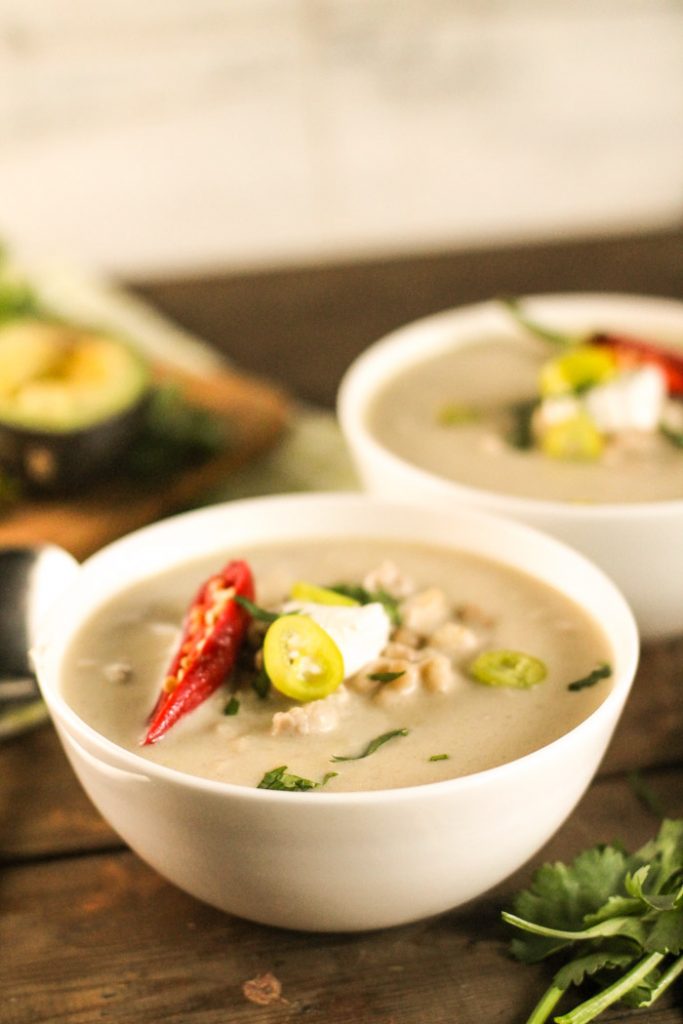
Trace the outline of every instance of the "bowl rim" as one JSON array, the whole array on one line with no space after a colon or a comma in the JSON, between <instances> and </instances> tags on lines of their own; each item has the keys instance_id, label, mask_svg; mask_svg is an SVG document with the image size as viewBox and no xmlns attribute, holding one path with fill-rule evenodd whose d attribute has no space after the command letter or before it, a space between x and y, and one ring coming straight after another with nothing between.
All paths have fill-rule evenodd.
<instances>
[{"instance_id":1,"label":"bowl rim","mask_svg":"<svg viewBox=\"0 0 683 1024\"><path fill-rule=\"evenodd\" d=\"M397 373L380 374L379 365L410 353L416 356L402 363L398 370L424 361L416 348L428 337L430 355L448 348L450 340L457 337L458 325L469 318L484 317L502 309L498 299L488 299L444 309L413 320L387 333L368 346L348 367L341 379L336 402L338 421L353 452L364 448L376 461L380 460L414 480L416 486L437 485L470 504L478 504L494 514L520 516L543 516L580 522L623 520L635 520L643 516L657 520L683 516L683 498L646 502L597 502L593 504L511 495L462 483L424 468L395 453L376 438L368 423L367 410L382 385ZM680 320L681 344L683 348L683 301L672 298L624 293L583 291L572 293L539 293L522 296L522 301L531 308L560 307L578 312L584 307L598 305L612 306L626 313L629 308L647 315L658 314ZM468 343L477 344L476 339L470 339Z\"/></svg>"},{"instance_id":2,"label":"bowl rim","mask_svg":"<svg viewBox=\"0 0 683 1024\"><path fill-rule=\"evenodd\" d=\"M591 583L599 583L618 618L624 635L619 638L620 673L615 673L612 688L598 707L572 729L547 744L502 765L450 779L388 789L333 792L321 790L294 792L267 790L201 777L149 760L105 737L76 713L61 692L60 679L65 649L90 612L80 613L52 668L52 678L46 679L45 655L49 652L52 632L59 636L60 614L49 616L33 651L40 689L52 719L68 740L104 766L120 769L142 779L149 778L191 789L241 800L277 801L294 800L295 805L320 802L329 807L356 806L377 803L423 800L478 788L495 782L496 777L522 771L533 761L541 763L553 753L602 725L604 718L615 726L632 687L640 654L638 630L632 611L616 584L597 566L573 548L535 528L466 507L456 515L460 521L505 532L513 538L530 540L544 551L574 562ZM333 507L394 509L404 515L425 514L425 507L354 492L313 492L273 495L228 501L172 516L127 534L88 557L59 600L63 616L68 618L70 597L108 562L151 536L172 535L188 523L195 525L221 519L233 510L246 514L258 508L310 508L318 511ZM430 508L428 514L442 522L454 520L454 513ZM172 565L180 566L201 556L173 559ZM615 638L603 627L609 643L616 649ZM470 551L467 545L458 545L456 537L452 549ZM113 588L98 604L104 603L118 591ZM490 560L517 567L495 555ZM427 543L424 539L406 537L408 541ZM261 540L265 544L275 542L275 536ZM567 597L567 591L559 584L557 589ZM532 578L539 579L537 572L527 571ZM130 585L130 578L120 589Z\"/></svg>"}]
</instances>

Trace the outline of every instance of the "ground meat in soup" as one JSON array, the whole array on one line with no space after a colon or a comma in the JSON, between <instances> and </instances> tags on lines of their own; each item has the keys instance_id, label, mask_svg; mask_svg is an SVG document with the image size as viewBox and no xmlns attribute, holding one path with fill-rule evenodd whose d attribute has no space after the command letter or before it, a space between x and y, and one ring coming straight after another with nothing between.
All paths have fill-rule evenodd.
<instances>
[{"instance_id":1,"label":"ground meat in soup","mask_svg":"<svg viewBox=\"0 0 683 1024\"><path fill-rule=\"evenodd\" d=\"M289 773L324 785L325 792L390 788L430 783L486 769L525 754L559 737L589 715L609 693L611 678L572 692L567 685L614 658L598 625L560 593L520 573L467 554L424 546L370 540L298 543L227 553L173 570L120 593L92 615L73 642L64 666L63 687L67 700L81 717L110 739L150 760L199 776L254 787L272 770L286 765ZM174 726L155 746L139 746L177 640L184 612L199 583L230 557L246 558L253 568L259 604L274 607L287 599L292 583L302 579L324 586L344 581L389 595L400 613L400 622L393 622L387 644L327 697L301 704L271 689L264 699L249 685L234 693L227 684ZM485 686L472 680L467 667L478 653L492 649L510 649L531 654L547 666L547 679L528 689ZM250 643L258 645L264 626L254 622ZM369 756L359 757L374 740L389 735ZM225 714L232 696L238 699L238 713Z\"/></svg>"}]
</instances>

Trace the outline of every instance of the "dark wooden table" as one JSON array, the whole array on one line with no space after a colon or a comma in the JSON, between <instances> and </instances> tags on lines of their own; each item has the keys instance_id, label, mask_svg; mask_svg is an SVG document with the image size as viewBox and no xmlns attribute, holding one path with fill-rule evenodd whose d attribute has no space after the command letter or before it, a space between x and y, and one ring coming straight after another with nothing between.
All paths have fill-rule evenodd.
<instances>
[{"instance_id":1,"label":"dark wooden table","mask_svg":"<svg viewBox=\"0 0 683 1024\"><path fill-rule=\"evenodd\" d=\"M0 1023L5 1024L87 1024L104 1021L126 1024L422 1024L522 1024L550 975L548 967L523 968L508 959L499 908L544 859L568 859L588 844L620 838L629 848L641 844L657 828L658 816L639 791L643 779L668 816L683 816L683 638L645 649L632 698L596 781L566 825L528 866L487 896L438 918L397 929L363 935L309 936L253 925L209 909L168 884L130 853L91 807L72 776L50 725L0 746ZM631 291L683 298L683 230L654 235L471 252L276 273L137 283L138 292L230 354L237 365L281 380L296 396L331 407L338 378L355 354L384 331L420 314L497 294L573 290ZM683 1021L683 994L670 993L648 1014L614 1008L601 1018L612 1024L640 1019L665 1024ZM271 972L282 984L282 999L260 1006L245 997L243 983Z\"/></svg>"}]
</instances>

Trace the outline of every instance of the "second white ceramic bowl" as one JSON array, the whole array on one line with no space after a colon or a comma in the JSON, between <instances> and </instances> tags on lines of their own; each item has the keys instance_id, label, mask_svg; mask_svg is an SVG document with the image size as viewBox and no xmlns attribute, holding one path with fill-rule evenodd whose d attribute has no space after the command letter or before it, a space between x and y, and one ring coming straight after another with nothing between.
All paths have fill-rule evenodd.
<instances>
[{"instance_id":1,"label":"second white ceramic bowl","mask_svg":"<svg viewBox=\"0 0 683 1024\"><path fill-rule=\"evenodd\" d=\"M637 664L638 642L634 618L612 582L572 550L525 527L467 511L454 514L374 500L365 496L324 494L255 499L221 505L168 520L124 538L87 561L47 625L36 652L41 689L67 755L86 792L108 822L143 859L185 891L221 909L258 922L306 930L327 931L371 929L410 921L452 908L480 894L510 874L535 853L565 820L594 776L627 698ZM212 554L218 559L248 545L314 538L357 538L410 541L470 552L521 570L558 589L599 621L614 651L612 690L593 714L561 738L509 764L463 778L416 787L363 793L274 792L197 778L154 763L109 741L74 712L63 695L65 654L75 634L93 609L121 590L169 567Z\"/></svg>"},{"instance_id":2,"label":"second white ceramic bowl","mask_svg":"<svg viewBox=\"0 0 683 1024\"><path fill-rule=\"evenodd\" d=\"M372 493L455 511L467 507L509 517L550 533L580 550L612 576L633 608L643 638L651 640L683 633L683 500L646 503L583 505L516 497L472 487L449 480L405 460L380 443L370 427L368 412L380 388L399 372L427 358L465 344L469 345L498 336L515 337L510 316L500 303L488 302L447 311L409 324L373 344L349 368L339 389L338 410L340 424L365 487ZM667 345L683 344L683 304L672 300L620 295L584 294L535 296L525 299L525 309L533 318L559 331L580 332L601 329L666 340ZM683 452L681 456L681 490L683 494Z\"/></svg>"}]
</instances>

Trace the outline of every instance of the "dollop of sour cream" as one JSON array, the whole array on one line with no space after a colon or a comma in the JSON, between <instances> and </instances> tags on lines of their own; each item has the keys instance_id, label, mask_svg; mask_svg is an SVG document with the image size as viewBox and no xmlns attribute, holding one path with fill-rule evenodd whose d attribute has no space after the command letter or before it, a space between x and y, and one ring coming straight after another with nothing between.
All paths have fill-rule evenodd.
<instances>
[{"instance_id":1,"label":"dollop of sour cream","mask_svg":"<svg viewBox=\"0 0 683 1024\"><path fill-rule=\"evenodd\" d=\"M628 431L656 432L663 415L667 397L667 386L665 377L661 370L654 366L644 366L639 368L620 373L608 382L591 387L582 395L562 396L544 399L539 410L538 425L541 430L577 415L582 411L588 414L599 431L604 434L616 434Z\"/></svg>"},{"instance_id":2,"label":"dollop of sour cream","mask_svg":"<svg viewBox=\"0 0 683 1024\"><path fill-rule=\"evenodd\" d=\"M645 366L638 369L620 374L613 379L589 390L584 397L585 408L601 432L612 434L630 430L651 432L656 430L661 419L667 394L666 380L661 370L654 366Z\"/></svg>"},{"instance_id":3,"label":"dollop of sour cream","mask_svg":"<svg viewBox=\"0 0 683 1024\"><path fill-rule=\"evenodd\" d=\"M357 672L365 665L379 656L388 643L391 630L391 623L382 603L376 602L356 606L323 604L309 602L290 601L284 605L283 612L298 612L308 615L330 636L341 652L344 664L344 677L348 678Z\"/></svg>"}]
</instances>

